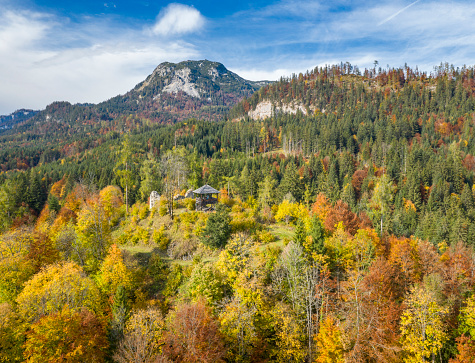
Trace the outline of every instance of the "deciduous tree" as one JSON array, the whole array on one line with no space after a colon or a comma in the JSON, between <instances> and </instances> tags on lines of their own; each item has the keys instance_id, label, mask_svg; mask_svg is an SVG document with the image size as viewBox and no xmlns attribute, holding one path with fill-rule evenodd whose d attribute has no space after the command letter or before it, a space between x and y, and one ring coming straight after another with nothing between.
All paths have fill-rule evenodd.
<instances>
[{"instance_id":1,"label":"deciduous tree","mask_svg":"<svg viewBox=\"0 0 475 363\"><path fill-rule=\"evenodd\" d=\"M32 322L36 321L45 315L61 311L65 307L73 311L78 311L85 307L94 312L100 311L100 299L99 292L92 279L86 276L81 267L72 262L63 262L48 266L43 269L30 280L25 285L23 290L16 300L18 304L18 309L21 315L28 321Z\"/></svg>"},{"instance_id":2,"label":"deciduous tree","mask_svg":"<svg viewBox=\"0 0 475 363\"><path fill-rule=\"evenodd\" d=\"M160 362L164 363L169 361L161 354L161 348L164 342L163 338L165 323L162 315L159 310L152 308L136 311L131 317L127 323L124 332L124 336L114 356L114 361L121 363L153 363Z\"/></svg>"},{"instance_id":3,"label":"deciduous tree","mask_svg":"<svg viewBox=\"0 0 475 363\"><path fill-rule=\"evenodd\" d=\"M105 326L93 313L86 309L77 311L71 310L66 307L61 310L50 315L43 316L40 320L33 324L27 334L24 355L27 363L50 363L63 361L68 362L81 363L85 362L98 363L105 362L108 348L108 343Z\"/></svg>"},{"instance_id":4,"label":"deciduous tree","mask_svg":"<svg viewBox=\"0 0 475 363\"><path fill-rule=\"evenodd\" d=\"M223 338L219 330L219 324L213 318L209 308L205 305L204 301L201 300L192 304L179 304L174 311L171 312L168 318L168 331L165 336L165 344L163 348L165 355L174 362L192 363L196 362L209 363L219 363L224 362L225 352Z\"/></svg>"},{"instance_id":5,"label":"deciduous tree","mask_svg":"<svg viewBox=\"0 0 475 363\"><path fill-rule=\"evenodd\" d=\"M429 359L434 361L447 338L447 334L444 324L444 316L449 310L441 304L440 291L440 279L437 275L433 275L424 280L424 284L414 286L406 300L406 307L401 318L401 329L403 348L407 353L405 362L412 363L419 363Z\"/></svg>"}]
</instances>

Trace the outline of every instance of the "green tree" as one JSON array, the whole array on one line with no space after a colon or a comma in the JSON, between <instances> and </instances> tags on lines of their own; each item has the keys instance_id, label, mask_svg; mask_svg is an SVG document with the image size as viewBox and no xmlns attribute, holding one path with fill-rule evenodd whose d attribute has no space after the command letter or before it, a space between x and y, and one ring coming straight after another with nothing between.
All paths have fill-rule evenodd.
<instances>
[{"instance_id":1,"label":"green tree","mask_svg":"<svg viewBox=\"0 0 475 363\"><path fill-rule=\"evenodd\" d=\"M125 195L126 213L128 216L128 203L129 187L132 181L132 166L133 160L132 147L129 136L127 134L123 140L122 144L118 153L119 155L119 159L115 166L115 172L119 178L120 183L121 187L125 189Z\"/></svg>"},{"instance_id":2,"label":"green tree","mask_svg":"<svg viewBox=\"0 0 475 363\"><path fill-rule=\"evenodd\" d=\"M277 181L269 175L266 175L263 182L258 183L259 187L258 194L258 201L261 208L266 206L270 206L274 204L275 198L275 189Z\"/></svg>"},{"instance_id":3,"label":"green tree","mask_svg":"<svg viewBox=\"0 0 475 363\"><path fill-rule=\"evenodd\" d=\"M143 201L147 199L150 195L152 191L156 191L160 193L162 188L160 174L160 169L159 164L155 158L151 153L147 153L147 159L144 160L141 166L140 171L141 182L139 191Z\"/></svg>"},{"instance_id":4,"label":"green tree","mask_svg":"<svg viewBox=\"0 0 475 363\"><path fill-rule=\"evenodd\" d=\"M231 229L230 224L231 220L228 209L225 205L221 204L217 204L216 212L210 215L206 223L206 225L201 235L201 242L213 248L223 248L226 244L229 238L231 233Z\"/></svg>"},{"instance_id":5,"label":"green tree","mask_svg":"<svg viewBox=\"0 0 475 363\"><path fill-rule=\"evenodd\" d=\"M295 231L294 236L294 241L298 244L303 247L305 243L307 235L307 233L304 221L300 218L296 223Z\"/></svg>"},{"instance_id":6,"label":"green tree","mask_svg":"<svg viewBox=\"0 0 475 363\"><path fill-rule=\"evenodd\" d=\"M27 202L30 208L32 208L36 214L40 213L46 200L46 194L44 189L41 183L40 177L38 173L35 169L31 169L30 176L30 180L29 187L27 191Z\"/></svg>"},{"instance_id":7,"label":"green tree","mask_svg":"<svg viewBox=\"0 0 475 363\"><path fill-rule=\"evenodd\" d=\"M377 181L371 201L373 205L373 212L377 220L381 220L380 221L381 236L383 233L383 221L389 214L393 199L394 195L395 188L391 180L387 174L385 174Z\"/></svg>"},{"instance_id":8,"label":"green tree","mask_svg":"<svg viewBox=\"0 0 475 363\"><path fill-rule=\"evenodd\" d=\"M277 194L278 200L282 201L285 195L290 192L294 196L297 201L301 201L304 190L303 184L298 174L296 165L291 161L287 166L284 172L283 177L277 189Z\"/></svg>"},{"instance_id":9,"label":"green tree","mask_svg":"<svg viewBox=\"0 0 475 363\"><path fill-rule=\"evenodd\" d=\"M325 231L323 225L321 221L318 217L314 215L311 220L310 230L309 231L309 235L311 238L311 243L305 246L306 250L311 253L324 254L325 252L324 239L325 241Z\"/></svg>"},{"instance_id":10,"label":"green tree","mask_svg":"<svg viewBox=\"0 0 475 363\"><path fill-rule=\"evenodd\" d=\"M0 187L0 232L1 232L9 228L15 215L16 207L15 209L14 190L14 186L12 180L6 180Z\"/></svg>"}]
</instances>

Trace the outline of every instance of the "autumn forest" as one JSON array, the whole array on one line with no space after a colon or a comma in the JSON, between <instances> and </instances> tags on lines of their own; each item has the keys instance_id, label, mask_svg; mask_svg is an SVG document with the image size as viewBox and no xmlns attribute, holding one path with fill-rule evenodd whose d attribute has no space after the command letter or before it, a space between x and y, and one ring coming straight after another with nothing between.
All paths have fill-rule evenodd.
<instances>
[{"instance_id":1,"label":"autumn forest","mask_svg":"<svg viewBox=\"0 0 475 363\"><path fill-rule=\"evenodd\" d=\"M29 118L0 131L0 362L316 362L320 363L367 362L475 362L475 68L442 64L429 73L407 67L359 69L347 63L317 68L273 83L241 85L238 77L226 90L204 81L208 98L197 100L182 92L152 98L162 81L146 80L156 88L141 87L97 105L56 102ZM218 202L211 212L196 211L196 200L185 194L207 184L219 190ZM271 114L264 117L251 116L265 102L273 104ZM150 208L150 192L158 192L160 199Z\"/></svg>"}]
</instances>

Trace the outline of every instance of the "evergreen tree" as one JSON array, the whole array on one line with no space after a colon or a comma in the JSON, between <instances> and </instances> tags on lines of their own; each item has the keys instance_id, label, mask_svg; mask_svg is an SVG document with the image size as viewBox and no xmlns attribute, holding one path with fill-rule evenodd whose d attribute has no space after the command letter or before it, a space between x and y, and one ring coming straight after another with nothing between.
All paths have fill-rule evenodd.
<instances>
[{"instance_id":1,"label":"evergreen tree","mask_svg":"<svg viewBox=\"0 0 475 363\"><path fill-rule=\"evenodd\" d=\"M277 199L282 201L286 194L290 192L295 198L298 202L302 199L303 191L303 187L302 182L298 174L296 165L291 161L287 166L280 184L277 190Z\"/></svg>"},{"instance_id":2,"label":"evergreen tree","mask_svg":"<svg viewBox=\"0 0 475 363\"><path fill-rule=\"evenodd\" d=\"M302 219L298 219L295 230L294 237L294 242L298 243L302 248L305 244L307 234L306 231L305 225Z\"/></svg>"},{"instance_id":3,"label":"evergreen tree","mask_svg":"<svg viewBox=\"0 0 475 363\"><path fill-rule=\"evenodd\" d=\"M46 194L44 188L42 187L40 178L38 173L33 169L31 169L30 176L30 180L29 187L27 193L27 202L29 206L36 214L40 213L43 207L44 203L46 199Z\"/></svg>"},{"instance_id":4,"label":"evergreen tree","mask_svg":"<svg viewBox=\"0 0 475 363\"><path fill-rule=\"evenodd\" d=\"M202 233L201 239L202 243L216 249L225 247L231 233L231 229L230 224L231 220L228 209L225 205L221 204L217 204L216 212L210 215L206 223L206 225Z\"/></svg>"},{"instance_id":5,"label":"evergreen tree","mask_svg":"<svg viewBox=\"0 0 475 363\"><path fill-rule=\"evenodd\" d=\"M324 238L325 240L325 231L323 225L321 221L317 216L313 216L311 220L311 224L309 234L312 239L311 251L320 254L325 254Z\"/></svg>"}]
</instances>

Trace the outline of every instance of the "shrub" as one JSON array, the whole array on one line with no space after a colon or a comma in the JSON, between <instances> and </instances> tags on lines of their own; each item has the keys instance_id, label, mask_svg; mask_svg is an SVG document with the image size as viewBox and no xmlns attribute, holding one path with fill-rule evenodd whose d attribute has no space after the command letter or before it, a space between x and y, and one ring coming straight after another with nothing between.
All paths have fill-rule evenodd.
<instances>
[{"instance_id":1,"label":"shrub","mask_svg":"<svg viewBox=\"0 0 475 363\"><path fill-rule=\"evenodd\" d=\"M162 225L159 229L154 231L152 234L152 240L160 249L165 250L167 249L170 241L168 237L165 234L165 226Z\"/></svg>"},{"instance_id":2,"label":"shrub","mask_svg":"<svg viewBox=\"0 0 475 363\"><path fill-rule=\"evenodd\" d=\"M197 245L196 241L192 239L177 239L170 242L168 246L167 253L170 258L176 259L191 260L195 251L196 251Z\"/></svg>"},{"instance_id":3,"label":"shrub","mask_svg":"<svg viewBox=\"0 0 475 363\"><path fill-rule=\"evenodd\" d=\"M265 244L267 244L275 241L275 237L274 235L267 231L261 231L256 233L257 240Z\"/></svg>"},{"instance_id":4,"label":"shrub","mask_svg":"<svg viewBox=\"0 0 475 363\"><path fill-rule=\"evenodd\" d=\"M183 200L183 202L186 208L190 211L194 211L196 208L196 200L191 198L187 198Z\"/></svg>"}]
</instances>

